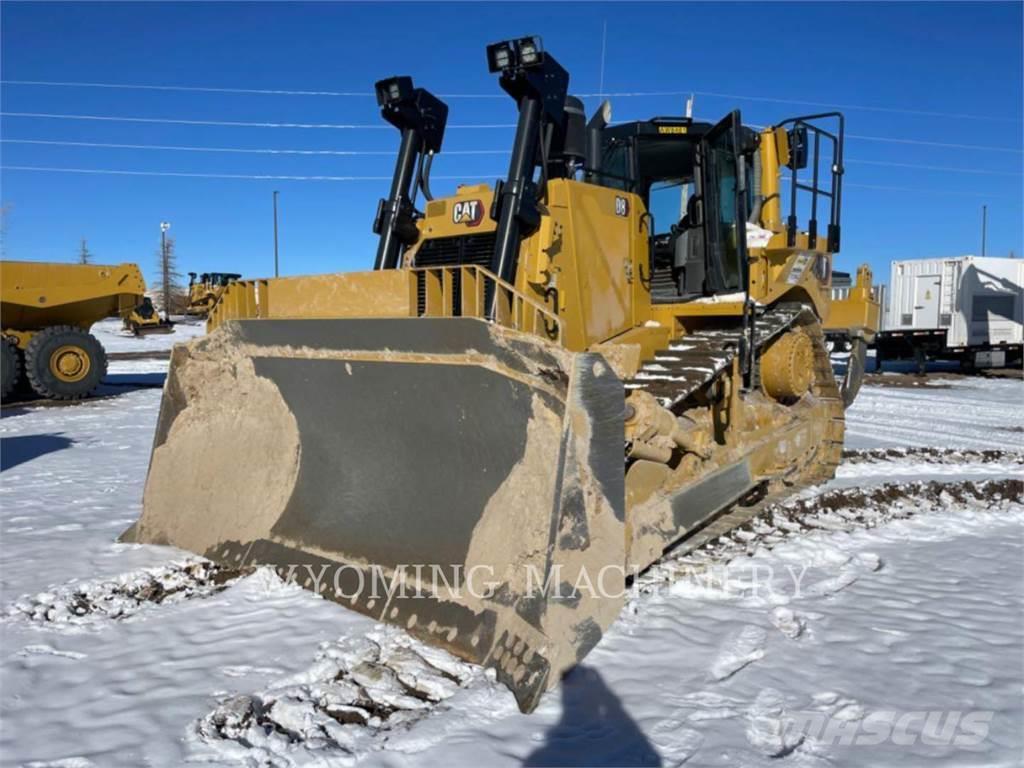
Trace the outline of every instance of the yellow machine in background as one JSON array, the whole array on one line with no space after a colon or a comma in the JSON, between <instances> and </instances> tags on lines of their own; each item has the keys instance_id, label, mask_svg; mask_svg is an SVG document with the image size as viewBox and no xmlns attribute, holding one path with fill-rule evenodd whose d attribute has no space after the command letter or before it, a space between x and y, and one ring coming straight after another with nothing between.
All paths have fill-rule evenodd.
<instances>
[{"instance_id":1,"label":"yellow machine in background","mask_svg":"<svg viewBox=\"0 0 1024 768\"><path fill-rule=\"evenodd\" d=\"M141 299L140 303L133 307L128 312L123 314L123 328L138 336L170 333L174 333L174 323L169 320L163 320L157 311L150 297L146 296Z\"/></svg>"},{"instance_id":2,"label":"yellow machine in background","mask_svg":"<svg viewBox=\"0 0 1024 768\"><path fill-rule=\"evenodd\" d=\"M374 230L381 238L373 272L235 282L210 313L207 338L174 348L140 518L125 539L181 546L233 567L266 562L324 595L497 671L526 711L599 641L622 607L629 578L714 521L741 524L770 501L832 477L842 452L845 408L857 391L865 341L876 331L878 314L866 267L840 312L830 301L831 264L840 244L843 117L836 113L796 118L757 132L742 125L738 111L714 125L674 116L611 126L607 104L586 124L581 101L568 95L569 75L532 37L490 45L487 60L520 111L507 177L495 185L463 185L449 198L430 196L430 161L441 148L448 107L403 76L376 84L383 115L402 135L390 196L379 204ZM826 349L825 332L847 336L855 346L845 378L836 379ZM370 590L378 570L400 593Z\"/></svg>"},{"instance_id":3,"label":"yellow machine in background","mask_svg":"<svg viewBox=\"0 0 1024 768\"><path fill-rule=\"evenodd\" d=\"M241 274L231 273L206 273L198 274L194 272L189 272L189 296L185 314L193 316L206 317L228 285L241 278Z\"/></svg>"},{"instance_id":4,"label":"yellow machine in background","mask_svg":"<svg viewBox=\"0 0 1024 768\"><path fill-rule=\"evenodd\" d=\"M87 395L99 384L106 372L106 356L101 344L88 330L96 321L114 315L127 316L143 298L145 284L139 268L135 264L98 265L5 261L0 263L0 322L2 326L2 396L6 399L24 380L38 396L59 399L76 399Z\"/></svg>"}]
</instances>

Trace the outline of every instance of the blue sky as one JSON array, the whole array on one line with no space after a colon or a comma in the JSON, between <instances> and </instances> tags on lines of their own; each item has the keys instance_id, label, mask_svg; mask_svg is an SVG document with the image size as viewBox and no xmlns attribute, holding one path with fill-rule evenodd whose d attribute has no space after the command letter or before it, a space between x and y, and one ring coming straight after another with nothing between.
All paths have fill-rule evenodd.
<instances>
[{"instance_id":1,"label":"blue sky","mask_svg":"<svg viewBox=\"0 0 1024 768\"><path fill-rule=\"evenodd\" d=\"M745 4L527 3L313 4L291 3L3 3L1 76L6 80L351 92L366 96L308 96L4 84L0 93L3 112L212 121L383 126L370 93L375 79L404 73L438 94L481 94L492 98L452 98L445 150L505 150L511 145L512 129L453 127L514 123L514 105L486 71L485 43L538 33L571 74L571 89L582 94L600 91L602 24L608 25L602 92L696 92L697 116L714 120L738 106L749 123L768 123L819 109L799 101L890 110L849 108L843 244L839 269L867 261L886 280L889 259L979 252L981 205L989 205L988 254L1024 253L1022 198L1022 5L1018 3L795 3ZM378 198L387 192L387 181L264 180L1 171L7 258L72 261L84 236L99 262L137 261L152 276L161 220L171 221L182 270L236 271L251 276L273 274L271 192L280 190L282 275L370 268L376 243L369 229ZM245 127L4 116L0 124L2 164L9 166L210 174L390 177L391 155L337 156L112 148L19 143L14 140L249 149L393 151L398 144L395 129ZM455 188L450 176L476 181L504 174L506 155L441 155L435 165L435 195ZM682 112L684 96L613 97L616 121Z\"/></svg>"}]
</instances>

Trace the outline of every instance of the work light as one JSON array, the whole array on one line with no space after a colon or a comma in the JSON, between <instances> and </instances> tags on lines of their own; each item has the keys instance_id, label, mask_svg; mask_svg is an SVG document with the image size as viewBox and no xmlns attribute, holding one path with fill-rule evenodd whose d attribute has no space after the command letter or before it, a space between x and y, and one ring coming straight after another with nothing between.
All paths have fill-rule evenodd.
<instances>
[{"instance_id":1,"label":"work light","mask_svg":"<svg viewBox=\"0 0 1024 768\"><path fill-rule=\"evenodd\" d=\"M396 104L410 97L413 91L413 87L411 78L407 76L398 76L388 79L379 81L376 85L376 93L379 106L388 106Z\"/></svg>"},{"instance_id":2,"label":"work light","mask_svg":"<svg viewBox=\"0 0 1024 768\"><path fill-rule=\"evenodd\" d=\"M539 62L541 50L540 39L533 37L518 39L517 44L519 51L520 64L525 67L533 65Z\"/></svg>"},{"instance_id":3,"label":"work light","mask_svg":"<svg viewBox=\"0 0 1024 768\"><path fill-rule=\"evenodd\" d=\"M498 72L511 69L515 66L515 53L512 40L488 45L487 50L489 69L490 72Z\"/></svg>"}]
</instances>

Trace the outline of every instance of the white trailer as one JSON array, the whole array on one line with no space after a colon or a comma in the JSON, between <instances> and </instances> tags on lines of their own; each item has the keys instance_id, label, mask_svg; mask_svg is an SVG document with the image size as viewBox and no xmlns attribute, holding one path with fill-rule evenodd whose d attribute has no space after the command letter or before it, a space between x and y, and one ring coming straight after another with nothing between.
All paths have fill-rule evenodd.
<instances>
[{"instance_id":1,"label":"white trailer","mask_svg":"<svg viewBox=\"0 0 1024 768\"><path fill-rule=\"evenodd\" d=\"M961 256L960 257L893 261L891 267L887 311L883 313L883 326L875 341L877 370L884 359L915 359L922 371L928 359L959 361L964 368L999 367L1020 364L1024 334L1024 260L990 257Z\"/></svg>"}]
</instances>

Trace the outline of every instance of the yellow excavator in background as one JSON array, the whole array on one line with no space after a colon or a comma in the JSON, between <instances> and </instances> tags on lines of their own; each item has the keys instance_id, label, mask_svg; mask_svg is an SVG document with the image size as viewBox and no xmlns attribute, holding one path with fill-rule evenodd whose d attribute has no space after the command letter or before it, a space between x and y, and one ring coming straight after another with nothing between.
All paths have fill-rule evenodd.
<instances>
[{"instance_id":1,"label":"yellow excavator in background","mask_svg":"<svg viewBox=\"0 0 1024 768\"><path fill-rule=\"evenodd\" d=\"M193 272L189 272L188 303L185 310L186 315L202 317L206 317L223 292L231 283L240 279L242 275L235 273L221 273L217 272L200 274Z\"/></svg>"},{"instance_id":2,"label":"yellow excavator in background","mask_svg":"<svg viewBox=\"0 0 1024 768\"><path fill-rule=\"evenodd\" d=\"M581 101L568 94L569 75L534 37L489 45L488 64L519 109L507 178L492 185L462 185L449 198L430 195L431 161L441 149L448 108L405 76L375 84L383 118L400 130L401 142L390 194L379 206L373 229L380 237L373 271L234 282L208 317L209 336L175 348L161 407L140 520L123 535L126 540L176 545L233 567L267 564L325 596L497 671L525 712L596 645L619 613L631 577L704 528L833 476L843 445L844 411L858 389L865 348L879 322L867 267L843 305L830 301L830 275L840 239L844 120L838 112L794 118L761 130L745 127L737 110L714 125L676 116L611 125L607 102L587 123ZM844 335L852 347L845 377L836 378L826 348L825 333ZM381 573L392 589L372 589Z\"/></svg>"}]
</instances>

